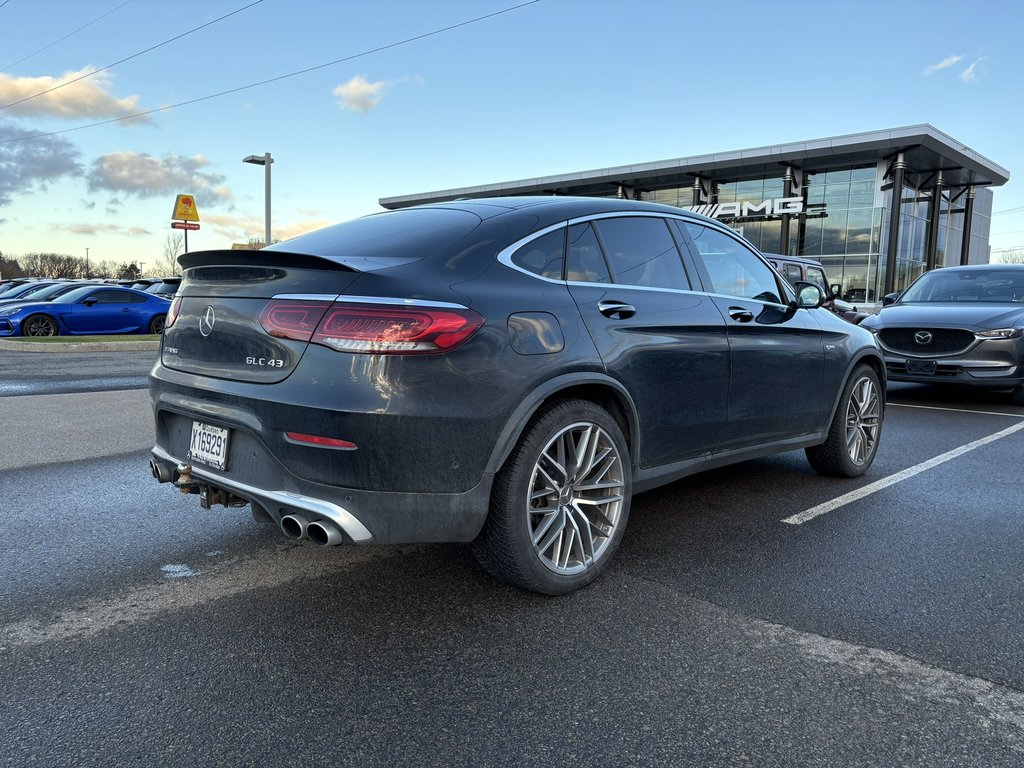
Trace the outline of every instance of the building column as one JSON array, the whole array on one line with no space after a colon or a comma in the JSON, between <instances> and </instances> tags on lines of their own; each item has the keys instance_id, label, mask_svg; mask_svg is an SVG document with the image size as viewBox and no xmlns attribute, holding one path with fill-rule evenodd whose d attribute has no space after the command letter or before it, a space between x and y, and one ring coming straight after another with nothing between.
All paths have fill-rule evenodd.
<instances>
[{"instance_id":1,"label":"building column","mask_svg":"<svg viewBox=\"0 0 1024 768\"><path fill-rule=\"evenodd\" d=\"M892 186L888 244L883 296L894 292L897 261L897 255L905 170L907 166L903 152L899 152L893 164L891 172Z\"/></svg>"},{"instance_id":2,"label":"building column","mask_svg":"<svg viewBox=\"0 0 1024 768\"><path fill-rule=\"evenodd\" d=\"M783 255L789 255L788 249L790 234L790 224L791 214L787 213L781 214L780 242L778 252ZM792 166L787 165L784 177L784 182L783 197L789 198L794 196L794 175Z\"/></svg>"},{"instance_id":3,"label":"building column","mask_svg":"<svg viewBox=\"0 0 1024 768\"><path fill-rule=\"evenodd\" d=\"M973 184L968 186L966 196L966 201L964 209L964 215L963 238L961 247L960 264L967 265L969 261L970 242L975 194L975 189Z\"/></svg>"},{"instance_id":4,"label":"building column","mask_svg":"<svg viewBox=\"0 0 1024 768\"><path fill-rule=\"evenodd\" d=\"M702 181L699 176L694 178L694 181L692 187L692 198L691 205L695 207L702 204Z\"/></svg>"},{"instance_id":5,"label":"building column","mask_svg":"<svg viewBox=\"0 0 1024 768\"><path fill-rule=\"evenodd\" d=\"M941 211L943 180L942 171L937 171L931 201L930 200L926 251L926 272L936 268L938 236Z\"/></svg>"}]
</instances>

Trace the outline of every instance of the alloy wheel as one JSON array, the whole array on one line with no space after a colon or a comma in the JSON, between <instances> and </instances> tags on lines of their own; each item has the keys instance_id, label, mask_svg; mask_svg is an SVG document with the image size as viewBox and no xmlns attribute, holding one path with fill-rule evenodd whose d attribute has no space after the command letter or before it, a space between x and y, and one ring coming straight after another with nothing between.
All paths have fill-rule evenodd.
<instances>
[{"instance_id":1,"label":"alloy wheel","mask_svg":"<svg viewBox=\"0 0 1024 768\"><path fill-rule=\"evenodd\" d=\"M858 466L862 465L872 457L877 443L881 420L880 411L881 405L878 391L873 380L864 376L853 386L847 406L846 425L847 450L851 461Z\"/></svg>"},{"instance_id":2,"label":"alloy wheel","mask_svg":"<svg viewBox=\"0 0 1024 768\"><path fill-rule=\"evenodd\" d=\"M595 423L578 422L565 427L550 440L535 463L530 484L528 507L529 530L535 554L548 569L563 575L577 574L593 566L607 550L619 524L624 498L624 478L622 458L609 434Z\"/></svg>"},{"instance_id":3,"label":"alloy wheel","mask_svg":"<svg viewBox=\"0 0 1024 768\"><path fill-rule=\"evenodd\" d=\"M56 335L56 329L53 321L44 316L36 316L28 319L23 327L23 335L33 337L46 337Z\"/></svg>"}]
</instances>

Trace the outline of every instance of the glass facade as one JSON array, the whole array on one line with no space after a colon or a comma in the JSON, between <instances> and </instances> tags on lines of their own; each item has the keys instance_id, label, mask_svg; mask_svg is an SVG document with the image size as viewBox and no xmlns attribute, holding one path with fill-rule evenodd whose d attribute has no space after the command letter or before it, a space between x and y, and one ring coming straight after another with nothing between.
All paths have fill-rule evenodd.
<instances>
[{"instance_id":1,"label":"glass facade","mask_svg":"<svg viewBox=\"0 0 1024 768\"><path fill-rule=\"evenodd\" d=\"M877 303L884 292L892 188L887 189L887 161L806 172L791 196L803 197L803 213L791 215L788 242L782 243L782 217L757 213L741 217L718 215L717 219L731 226L763 252L796 255L822 261L832 281L842 284L842 297L850 302ZM895 290L902 290L925 271L934 192L934 179L926 179L922 188L903 185L899 235L896 250ZM966 194L962 187L942 189L936 242L936 267L960 264ZM782 168L778 175L731 181L712 182L710 200L704 194L698 204L748 203L759 206L768 201L786 197ZM984 187L976 188L971 233L970 263L988 262L987 247L992 207L992 191ZM691 209L695 204L693 186L668 186L642 192L641 199Z\"/></svg>"}]
</instances>

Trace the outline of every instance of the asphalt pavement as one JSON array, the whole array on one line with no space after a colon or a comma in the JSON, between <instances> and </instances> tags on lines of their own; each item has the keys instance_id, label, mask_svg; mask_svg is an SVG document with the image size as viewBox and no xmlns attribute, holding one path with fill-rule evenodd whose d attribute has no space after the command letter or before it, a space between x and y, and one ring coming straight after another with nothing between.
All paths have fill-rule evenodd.
<instances>
[{"instance_id":1,"label":"asphalt pavement","mask_svg":"<svg viewBox=\"0 0 1024 768\"><path fill-rule=\"evenodd\" d=\"M150 415L143 391L0 398L6 442L23 440L34 428L25 411L100 414L87 431L68 427L62 440L75 448L19 464L0 452L0 501L5 511L0 564L0 766L373 765L1015 766L1024 765L1024 571L1019 458L1024 450L1024 411L997 395L973 397L898 385L891 388L882 446L869 476L848 482L819 478L798 452L700 475L636 498L624 542L606 576L582 592L558 599L527 594L491 580L459 545L315 548L290 542L240 509L205 512L191 499L153 481L146 467ZM798 512L827 510L801 525L784 522ZM107 431L102 413L127 414Z\"/></svg>"}]
</instances>

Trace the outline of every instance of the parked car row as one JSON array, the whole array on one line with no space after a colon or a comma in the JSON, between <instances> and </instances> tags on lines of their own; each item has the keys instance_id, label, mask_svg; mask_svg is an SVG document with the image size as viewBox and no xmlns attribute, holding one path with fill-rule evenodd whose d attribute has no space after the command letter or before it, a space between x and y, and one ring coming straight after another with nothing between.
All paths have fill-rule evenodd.
<instances>
[{"instance_id":1,"label":"parked car row","mask_svg":"<svg viewBox=\"0 0 1024 768\"><path fill-rule=\"evenodd\" d=\"M50 281L41 280L11 281L0 286L0 337L112 334L158 334L162 332L170 306L170 298L161 295L95 281Z\"/></svg>"}]
</instances>

